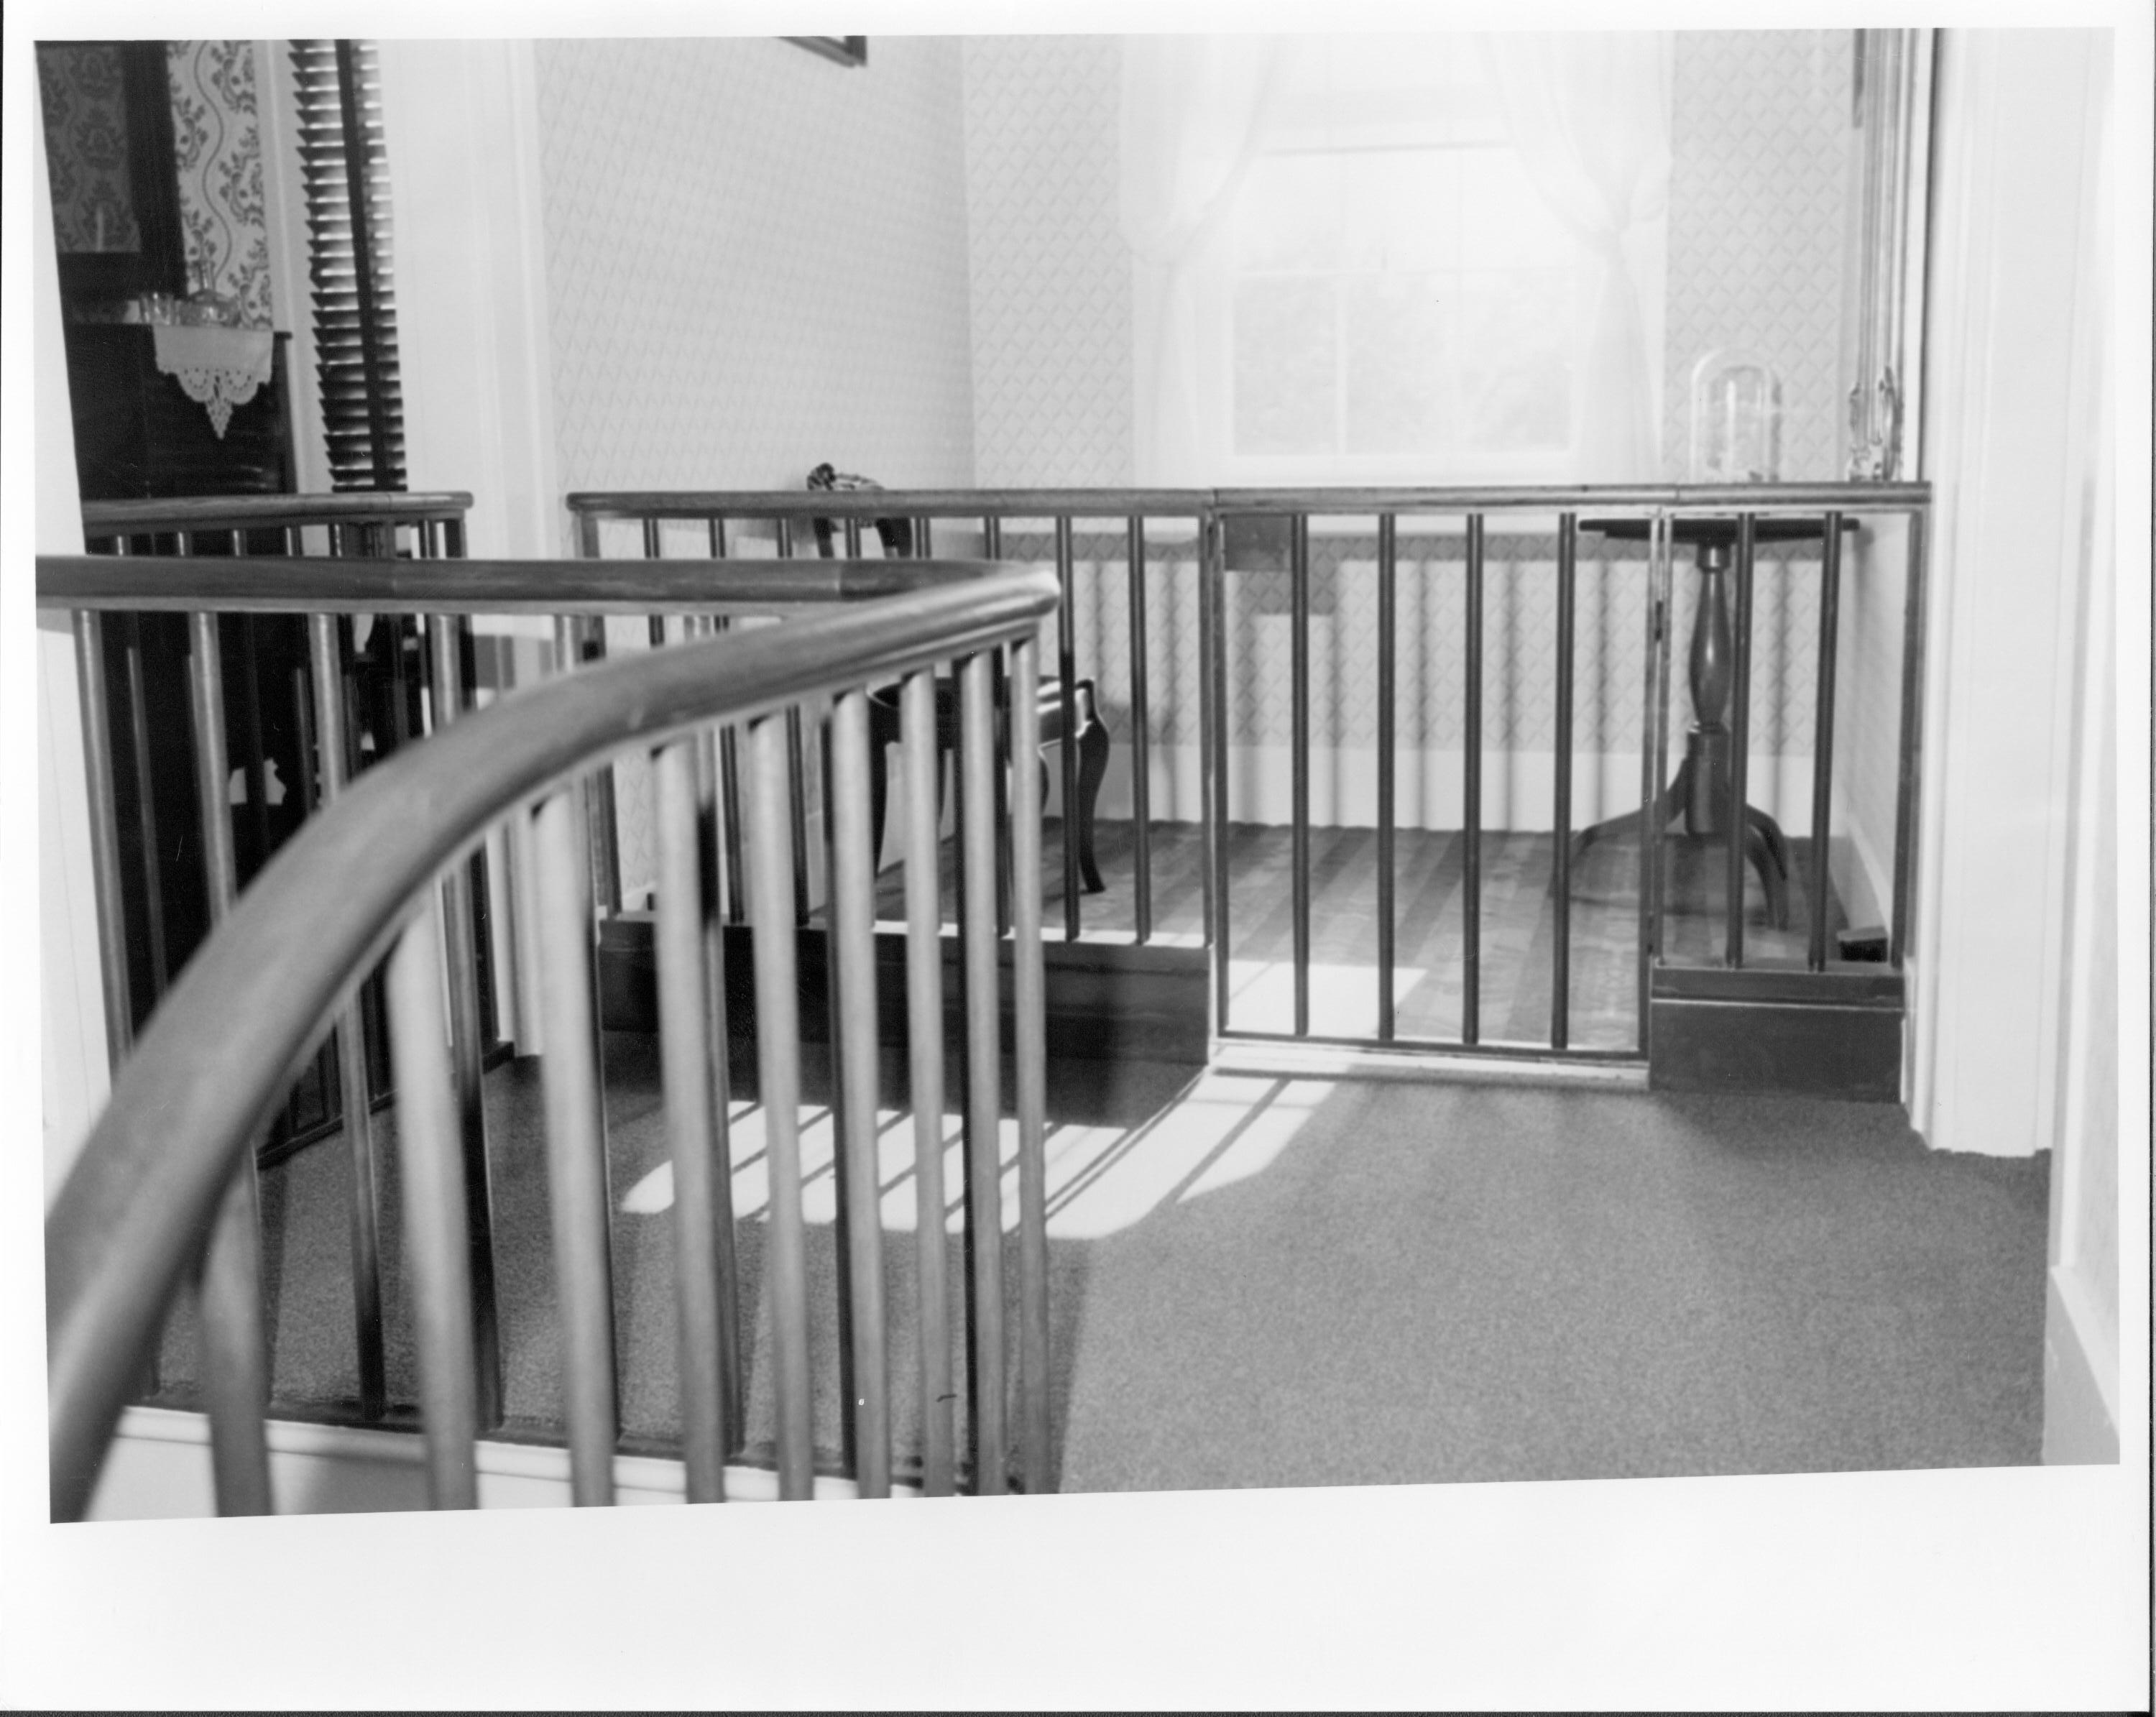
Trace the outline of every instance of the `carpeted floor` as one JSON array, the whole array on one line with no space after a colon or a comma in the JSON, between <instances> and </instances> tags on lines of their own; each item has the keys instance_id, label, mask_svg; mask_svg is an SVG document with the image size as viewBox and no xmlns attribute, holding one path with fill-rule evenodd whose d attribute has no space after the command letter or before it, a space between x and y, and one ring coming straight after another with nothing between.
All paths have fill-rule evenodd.
<instances>
[{"instance_id":1,"label":"carpeted floor","mask_svg":"<svg viewBox=\"0 0 2156 1717\"><path fill-rule=\"evenodd\" d=\"M1056 1441L1064 1490L1546 1478L2023 1463L2039 1456L2047 1165L1930 1154L1888 1107L1490 1085L1292 1081L1063 1064L1053 1081L1049 1145ZM624 1431L639 1443L665 1443L675 1428L670 1196L651 1041L609 1037L608 1112ZM264 1210L276 1395L299 1411L338 1416L355 1396L343 1147L333 1138L264 1175ZM542 1437L558 1415L558 1365L535 1063L497 1069L487 1089L511 1427ZM910 1126L891 1114L882 1164L895 1413L901 1476L916 1445ZM819 1462L842 1464L828 1124L805 1139ZM752 1459L769 1447L767 1347L759 1313L763 1170L757 1114L745 1107L734 1142L738 1237L752 1353L745 1444ZM393 1396L409 1401L414 1375L398 1248L393 1147L385 1195ZM181 1399L192 1371L192 1333L182 1311L164 1347L165 1383Z\"/></svg>"},{"instance_id":2,"label":"carpeted floor","mask_svg":"<svg viewBox=\"0 0 2156 1717\"><path fill-rule=\"evenodd\" d=\"M2047 1166L1930 1154L1889 1108L1475 1085L1275 1086L1274 1104L1302 1101L1299 1123L1274 1153L1165 1205L1098 1245L1088 1269L1063 1442L1063 1480L1071 1490L1791 1472L2034 1463L2039 1452Z\"/></svg>"}]
</instances>

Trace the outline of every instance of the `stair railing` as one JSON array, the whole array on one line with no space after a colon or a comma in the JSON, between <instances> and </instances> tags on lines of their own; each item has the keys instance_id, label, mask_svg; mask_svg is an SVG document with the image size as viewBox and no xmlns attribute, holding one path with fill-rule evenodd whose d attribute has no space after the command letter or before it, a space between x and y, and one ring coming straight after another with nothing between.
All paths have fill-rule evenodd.
<instances>
[{"instance_id":1,"label":"stair railing","mask_svg":"<svg viewBox=\"0 0 2156 1717\"><path fill-rule=\"evenodd\" d=\"M731 1248L715 739L731 733L742 748L758 1068L772 1186L767 1257L779 1494L805 1499L814 1480L798 1130L799 1048L785 738L789 715L828 723L839 1179L847 1252L850 1437L860 1494L889 1494L891 1442L877 1173L873 863L869 824L868 689L903 686L911 1082L919 1203L923 1492L949 1493L957 1467L942 1223L943 1056L935 809L935 669L949 664L959 685L964 1191L970 1236L969 1420L976 1493L1050 1485L1039 786L1033 769L1010 771L1007 830L998 826L994 688L999 669L1012 681L1011 755L1031 755L1040 624L1056 605L1051 576L975 563L825 564L819 586L901 593L755 634L708 637L713 607L762 601L756 568L610 568L599 590L591 563L461 563L454 583L410 562L39 558L39 604L51 608L357 612L654 611L675 614L667 647L515 691L363 774L300 830L223 916L136 1044L46 1223L52 1495L55 1519L82 1516L118 1421L187 1271L206 1256L244 1283L206 1331L205 1377L219 1513L268 1512L267 1365L256 1277L251 1147L286 1087L376 962L386 959L407 1254L433 1504L474 1506L484 1375L474 1343L470 1103L451 1062L443 881L501 820L526 824L533 855L546 1050L542 1058L573 1499L609 1503L618 1425L585 778L621 754L653 753L660 822L659 956L666 1120L675 1175L684 1461L690 1501L721 1500L743 1411ZM1008 839L1013 889L1012 1020L1018 1141L1016 1367L1007 1364L999 1085L1003 1043L995 909L998 848ZM809 595L797 568L783 594Z\"/></svg>"}]
</instances>

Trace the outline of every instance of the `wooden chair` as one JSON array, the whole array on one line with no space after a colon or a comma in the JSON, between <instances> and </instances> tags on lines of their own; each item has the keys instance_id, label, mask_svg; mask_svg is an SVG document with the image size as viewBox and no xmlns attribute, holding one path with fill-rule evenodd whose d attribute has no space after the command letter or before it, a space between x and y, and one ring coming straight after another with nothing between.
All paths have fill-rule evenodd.
<instances>
[{"instance_id":1,"label":"wooden chair","mask_svg":"<svg viewBox=\"0 0 2156 1717\"><path fill-rule=\"evenodd\" d=\"M1084 892L1104 892L1095 850L1095 809L1111 756L1111 735L1099 716L1095 681L1081 678L1073 684L1075 722L1069 738L1077 748L1076 803L1065 810L1074 820L1077 861ZM896 685L872 690L868 696L871 747L871 827L877 831L880 854L887 836L887 750L901 738L899 689ZM1041 683L1039 702L1040 766L1045 783L1047 754L1066 739L1060 688L1052 680ZM940 677L937 687L937 743L939 758L939 814L942 808L940 758L956 751L959 729L956 682ZM1009 755L1008 709L998 707L996 738L998 758Z\"/></svg>"},{"instance_id":2,"label":"wooden chair","mask_svg":"<svg viewBox=\"0 0 2156 1717\"><path fill-rule=\"evenodd\" d=\"M1096 894L1105 891L1096 859L1094 830L1096 804L1108 764L1111 743L1108 731L1099 717L1095 681L1083 678L1074 681L1072 742L1078 748L1076 805L1065 807L1066 816L1075 816L1078 864L1084 892ZM899 689L892 685L869 693L871 738L871 827L877 832L879 857L887 834L887 748L901 741ZM1045 680L1040 690L1039 715L1043 772L1048 752L1065 741L1064 709L1059 685ZM947 679L938 679L937 704L939 762L957 748L958 727L955 684ZM911 556L914 545L911 522L902 517L874 520L886 558ZM807 481L810 490L856 491L880 486L866 478L838 472L828 463L818 465ZM834 556L833 522L824 517L812 520L820 557ZM998 708L997 727L998 756L1008 756L1008 711Z\"/></svg>"}]
</instances>

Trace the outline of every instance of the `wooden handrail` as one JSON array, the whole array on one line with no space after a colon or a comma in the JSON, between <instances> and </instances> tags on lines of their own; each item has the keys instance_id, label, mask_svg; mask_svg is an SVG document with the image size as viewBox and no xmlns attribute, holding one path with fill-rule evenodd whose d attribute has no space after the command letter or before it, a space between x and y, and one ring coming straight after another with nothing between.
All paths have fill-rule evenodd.
<instances>
[{"instance_id":1,"label":"wooden handrail","mask_svg":"<svg viewBox=\"0 0 2156 1717\"><path fill-rule=\"evenodd\" d=\"M210 496L85 501L81 508L85 535L90 537L336 524L409 522L462 519L472 506L472 495L465 491L403 492L358 491L353 492Z\"/></svg>"},{"instance_id":2,"label":"wooden handrail","mask_svg":"<svg viewBox=\"0 0 2156 1717\"><path fill-rule=\"evenodd\" d=\"M514 692L367 771L335 803L306 823L239 901L223 925L192 960L141 1039L45 1224L53 1506L56 1519L78 1519L88 1504L104 1452L173 1293L254 1134L330 1021L335 1008L392 943L426 885L505 814L563 777L706 723L745 722L806 700L900 676L949 658L1030 636L1055 606L1056 581L1046 572L975 565L976 576L776 629L638 654Z\"/></svg>"},{"instance_id":3,"label":"wooden handrail","mask_svg":"<svg viewBox=\"0 0 2156 1717\"><path fill-rule=\"evenodd\" d=\"M391 610L451 614L636 614L737 608L766 613L775 607L877 599L978 580L981 563L940 560L567 559L509 560L117 556L38 556L36 598L40 607L93 610L341 613Z\"/></svg>"},{"instance_id":4,"label":"wooden handrail","mask_svg":"<svg viewBox=\"0 0 2156 1717\"><path fill-rule=\"evenodd\" d=\"M908 514L957 517L1075 516L1120 518L1133 514L1196 517L1208 509L1213 491L1203 489L1076 489L675 491L579 491L569 493L564 502L572 515L597 518L704 520L715 515L743 517L874 517Z\"/></svg>"},{"instance_id":5,"label":"wooden handrail","mask_svg":"<svg viewBox=\"0 0 2156 1717\"><path fill-rule=\"evenodd\" d=\"M891 517L1122 518L1284 513L1351 514L1386 512L1661 508L1758 512L1910 508L1930 503L1929 482L1722 485L1374 486L1146 489L1131 488L684 491L578 491L565 497L572 514L596 519L865 518Z\"/></svg>"}]
</instances>

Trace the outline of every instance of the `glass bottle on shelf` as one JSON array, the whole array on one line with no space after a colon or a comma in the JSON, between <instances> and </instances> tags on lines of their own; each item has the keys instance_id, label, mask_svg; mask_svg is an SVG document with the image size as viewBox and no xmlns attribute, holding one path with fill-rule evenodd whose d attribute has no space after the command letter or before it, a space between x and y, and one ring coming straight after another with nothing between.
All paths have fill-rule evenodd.
<instances>
[{"instance_id":1,"label":"glass bottle on shelf","mask_svg":"<svg viewBox=\"0 0 2156 1717\"><path fill-rule=\"evenodd\" d=\"M1772 482L1779 480L1782 404L1780 379L1771 366L1745 352L1717 350L1707 352L1694 366L1691 375L1689 481L1697 483Z\"/></svg>"}]
</instances>

